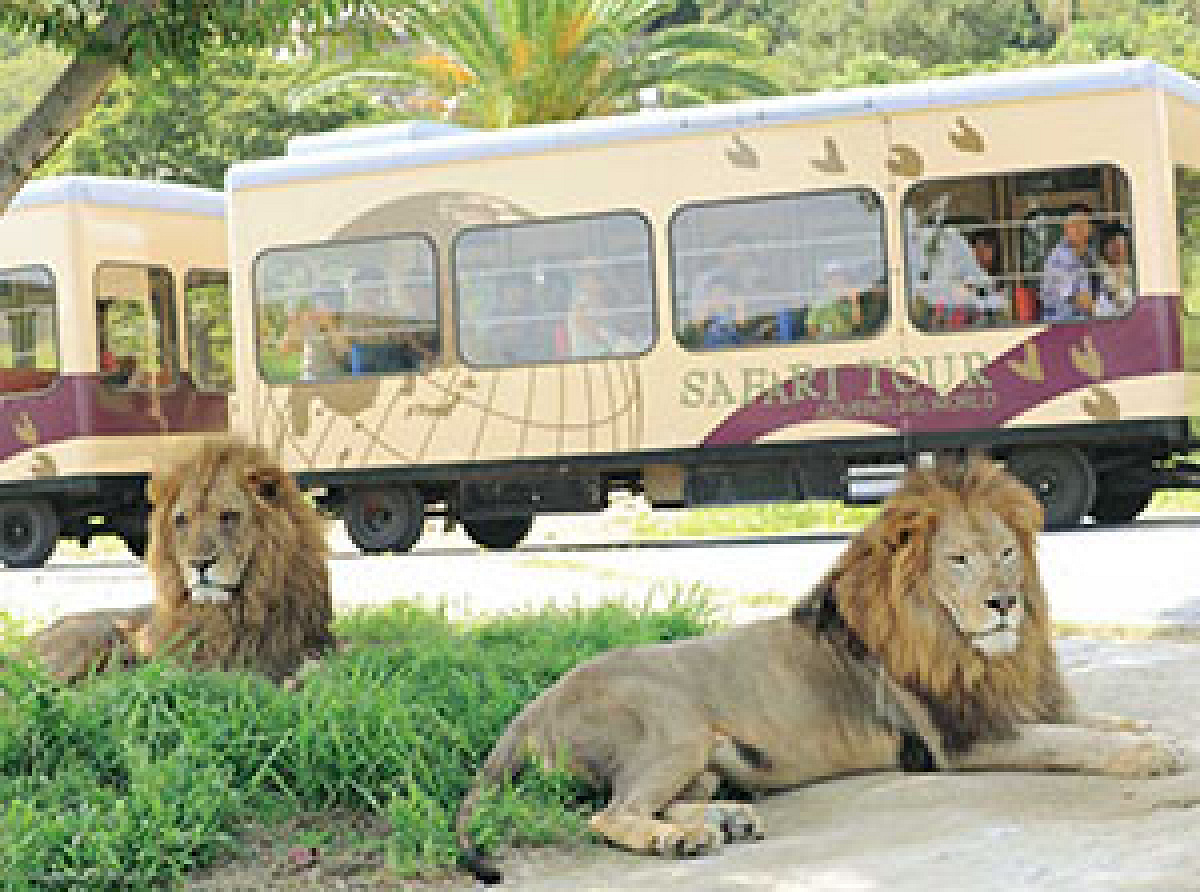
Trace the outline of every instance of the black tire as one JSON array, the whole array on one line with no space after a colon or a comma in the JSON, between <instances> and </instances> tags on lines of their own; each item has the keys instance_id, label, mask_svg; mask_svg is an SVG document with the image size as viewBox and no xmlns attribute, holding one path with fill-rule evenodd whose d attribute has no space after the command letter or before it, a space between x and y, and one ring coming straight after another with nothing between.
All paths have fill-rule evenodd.
<instances>
[{"instance_id":1,"label":"black tire","mask_svg":"<svg viewBox=\"0 0 1200 892\"><path fill-rule=\"evenodd\" d=\"M1097 524L1112 525L1129 523L1142 513L1153 498L1153 490L1118 490L1106 491L1105 482L1102 478L1098 483L1098 490L1090 513Z\"/></svg>"},{"instance_id":2,"label":"black tire","mask_svg":"<svg viewBox=\"0 0 1200 892\"><path fill-rule=\"evenodd\" d=\"M29 568L42 566L54 550L58 540L60 529L60 519L50 503L44 499L35 498L0 501L0 562L11 568Z\"/></svg>"},{"instance_id":3,"label":"black tire","mask_svg":"<svg viewBox=\"0 0 1200 892\"><path fill-rule=\"evenodd\" d=\"M482 547L495 550L511 550L522 542L531 530L534 520L533 515L518 515L516 516L462 520L463 529L471 540Z\"/></svg>"},{"instance_id":4,"label":"black tire","mask_svg":"<svg viewBox=\"0 0 1200 892\"><path fill-rule=\"evenodd\" d=\"M1062 529L1077 525L1084 515L1090 514L1096 495L1096 477L1090 461L1075 446L1030 448L1012 453L1006 462L1009 471L1028 486L1041 501L1045 515L1045 529Z\"/></svg>"},{"instance_id":5,"label":"black tire","mask_svg":"<svg viewBox=\"0 0 1200 892\"><path fill-rule=\"evenodd\" d=\"M117 535L132 555L140 560L145 560L148 548L148 531L144 528L123 530L119 531Z\"/></svg>"},{"instance_id":6,"label":"black tire","mask_svg":"<svg viewBox=\"0 0 1200 892\"><path fill-rule=\"evenodd\" d=\"M348 492L343 507L342 516L348 536L362 553L408 552L421 536L424 524L424 503L421 495L413 486L401 486L353 489Z\"/></svg>"},{"instance_id":7,"label":"black tire","mask_svg":"<svg viewBox=\"0 0 1200 892\"><path fill-rule=\"evenodd\" d=\"M109 520L116 535L123 543L131 554L140 560L144 560L148 549L148 535L149 515L148 511L144 513L131 512L119 514Z\"/></svg>"}]
</instances>

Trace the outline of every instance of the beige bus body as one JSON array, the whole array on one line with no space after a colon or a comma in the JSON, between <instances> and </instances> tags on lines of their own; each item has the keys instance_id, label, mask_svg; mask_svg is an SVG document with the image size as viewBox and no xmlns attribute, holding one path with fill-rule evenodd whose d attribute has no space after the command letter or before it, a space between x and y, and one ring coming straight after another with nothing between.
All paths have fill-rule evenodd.
<instances>
[{"instance_id":1,"label":"beige bus body","mask_svg":"<svg viewBox=\"0 0 1200 892\"><path fill-rule=\"evenodd\" d=\"M39 563L48 530L24 559L22 537L53 513L52 532L85 541L96 533L116 532L137 545L144 533L144 479L151 470L203 436L228 428L225 388L206 386L189 373L202 359L189 355L189 325L197 322L184 303L185 288L214 286L227 294L227 245L223 195L210 190L98 177L67 177L35 182L22 191L0 221L0 286L4 311L0 334L0 559L12 565Z\"/></svg>"},{"instance_id":2,"label":"beige bus body","mask_svg":"<svg viewBox=\"0 0 1200 892\"><path fill-rule=\"evenodd\" d=\"M1131 62L991 75L482 134L354 133L311 139L284 159L236 165L229 179L237 384L234 427L281 451L289 467L309 481L345 488L403 480L423 482L427 500L472 479L496 476L629 477L659 505L701 501L702 476L729 470L730 493L756 486L736 468L796 477L793 495L829 495L821 466L898 458L926 448L981 446L1002 455L1066 444L1087 463L1087 504L1124 443L1135 443L1139 472L1185 447L1197 395L1181 360L1174 165L1200 166L1200 85L1150 62ZM687 345L677 323L684 299L671 227L689 211L699 223L705 206L841 193L853 189L881 225L887 316L872 332L832 339L783 340L779 332L724 350ZM649 230L654 330L648 349L629 355L500 366L473 361L461 341L462 273L454 267L460 241L505 225L598 218L617 211L637 214ZM264 372L263 259L288 250L417 234L436 248L440 354L415 373L273 381ZM1131 236L1136 302L1110 317L1049 321L1049 259L1035 272L1015 260L995 278L1004 311L970 309L972 323L935 321L932 298L912 299L916 243L931 257L925 233L950 230L935 213L948 202L968 228L991 228L1010 257L1033 250L1027 233L1080 197L1097 207L1096 228L1114 226ZM1021 295L1031 294L1030 275L1042 309L1018 319ZM822 246L800 234L795 249L819 253ZM1039 172L1045 172L1048 192L1037 194ZM768 257L768 238L752 247Z\"/></svg>"}]
</instances>

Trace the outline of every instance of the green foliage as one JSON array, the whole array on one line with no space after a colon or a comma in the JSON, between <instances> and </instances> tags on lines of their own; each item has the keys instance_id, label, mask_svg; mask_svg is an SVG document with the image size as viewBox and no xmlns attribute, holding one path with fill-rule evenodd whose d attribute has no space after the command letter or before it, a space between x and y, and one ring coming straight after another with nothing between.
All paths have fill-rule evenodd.
<instances>
[{"instance_id":1,"label":"green foliage","mask_svg":"<svg viewBox=\"0 0 1200 892\"><path fill-rule=\"evenodd\" d=\"M96 679L70 690L54 689L29 668L0 667L0 889L142 889L167 884L235 847L233 833L254 815L275 821L313 810L348 808L384 815L393 827L388 846L392 866L407 874L451 865L457 855L452 830L454 814L484 756L519 709L571 666L605 649L704 633L712 624L704 602L683 596L661 611L614 605L590 609L548 609L464 625L453 623L440 611L404 605L342 617L338 632L352 643L352 648L328 660L293 694L241 673L188 673L160 664ZM512 790L496 790L478 811L475 829L483 845L548 842L577 836L583 827L574 809L582 791L561 774L532 771Z\"/></svg>"},{"instance_id":2,"label":"green foliage","mask_svg":"<svg viewBox=\"0 0 1200 892\"><path fill-rule=\"evenodd\" d=\"M38 45L32 38L16 36L0 33L0 82L6 86L0 96L0 134L10 131L18 122L38 101L65 65L65 58L51 48Z\"/></svg>"},{"instance_id":3,"label":"green foliage","mask_svg":"<svg viewBox=\"0 0 1200 892\"><path fill-rule=\"evenodd\" d=\"M113 175L166 180L222 188L227 167L234 161L283 154L289 137L375 121L378 111L362 97L333 96L300 108L290 108L285 99L305 70L302 66L280 62L255 52L221 51L208 54L205 68L199 71L169 66L157 74L126 77L119 80L85 122L39 172L39 176L79 173Z\"/></svg>"},{"instance_id":4,"label":"green foliage","mask_svg":"<svg viewBox=\"0 0 1200 892\"><path fill-rule=\"evenodd\" d=\"M729 28L699 24L660 29L645 35L645 28L673 4L662 0L454 0L414 0L404 22L412 40L406 47L363 58L324 73L296 97L298 103L361 83L386 84L406 94L408 115L446 117L470 127L504 127L605 115L635 108L639 89L655 87L662 91L664 104L675 105L779 92L778 83L762 70L760 47Z\"/></svg>"},{"instance_id":5,"label":"green foliage","mask_svg":"<svg viewBox=\"0 0 1200 892\"><path fill-rule=\"evenodd\" d=\"M201 59L207 50L221 45L245 48L268 48L287 43L296 29L315 36L360 20L370 21L376 11L391 4L367 0L319 0L310 3L293 0L212 0L208 2L177 0L6 0L0 3L0 29L31 36L70 54L104 55L139 71L154 70L165 64L190 64ZM101 25L105 22L119 21L129 33L122 44L116 45L101 35Z\"/></svg>"}]
</instances>

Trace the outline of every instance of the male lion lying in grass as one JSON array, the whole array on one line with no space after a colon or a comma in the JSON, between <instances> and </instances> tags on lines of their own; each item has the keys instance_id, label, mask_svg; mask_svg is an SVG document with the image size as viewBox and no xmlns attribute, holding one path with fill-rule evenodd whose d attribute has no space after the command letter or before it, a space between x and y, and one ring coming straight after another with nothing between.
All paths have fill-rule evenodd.
<instances>
[{"instance_id":1,"label":"male lion lying in grass","mask_svg":"<svg viewBox=\"0 0 1200 892\"><path fill-rule=\"evenodd\" d=\"M722 634L611 652L577 666L523 710L497 743L460 810L457 830L468 868L484 882L497 882L501 874L472 846L467 825L484 787L512 779L529 755L551 765L564 756L568 770L610 795L608 806L590 819L593 830L614 844L643 853L692 854L714 850L726 841L761 837L764 824L749 804L711 800L721 784L746 791L775 790L833 776L890 769L1069 771L1141 778L1176 771L1180 760L1171 744L1134 721L1080 714L1072 703L1052 650L1048 604L1036 563L1035 540L1043 515L1031 491L995 463L974 459L911 472L879 516L856 537L824 580L786 616L750 623Z\"/></svg>"},{"instance_id":2,"label":"male lion lying in grass","mask_svg":"<svg viewBox=\"0 0 1200 892\"><path fill-rule=\"evenodd\" d=\"M148 565L155 592L154 604L140 608L99 610L63 617L34 638L35 649L51 675L70 682L119 660L134 662L171 652L200 668L250 668L278 681L296 671L307 660L333 648L331 593L325 523L288 475L261 448L225 438L206 443L197 453L150 481L151 513Z\"/></svg>"}]
</instances>

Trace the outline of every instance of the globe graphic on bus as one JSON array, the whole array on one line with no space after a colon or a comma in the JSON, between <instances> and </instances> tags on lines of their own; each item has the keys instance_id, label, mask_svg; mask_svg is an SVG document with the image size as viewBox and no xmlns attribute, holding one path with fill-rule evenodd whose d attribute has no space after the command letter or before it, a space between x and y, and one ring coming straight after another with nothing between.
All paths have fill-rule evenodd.
<instances>
[{"instance_id":1,"label":"globe graphic on bus","mask_svg":"<svg viewBox=\"0 0 1200 892\"><path fill-rule=\"evenodd\" d=\"M287 444L310 467L429 463L454 456L467 461L515 457L620 452L639 448L643 440L642 384L636 358L506 365L462 364L461 333L443 318L461 296L453 294L441 298L441 357L417 374L347 376L310 383L299 381L267 395L259 423L271 419L276 447ZM531 220L534 215L504 199L479 193L441 191L410 196L376 206L330 234L330 242L381 239L401 233L420 233L432 237L441 271L448 272L454 237L464 228Z\"/></svg>"}]
</instances>

